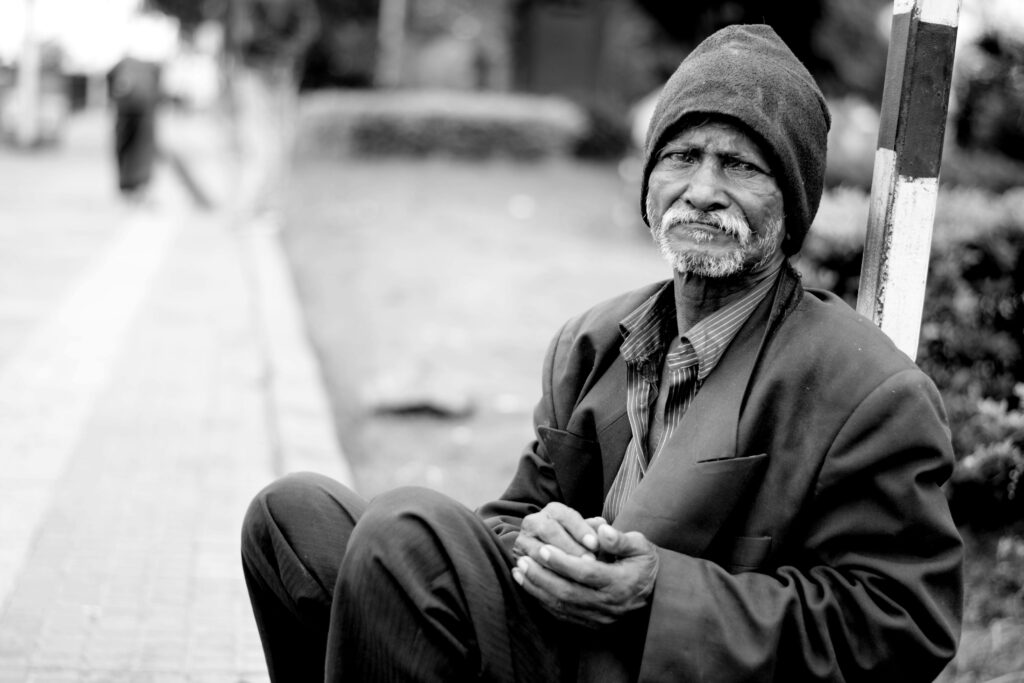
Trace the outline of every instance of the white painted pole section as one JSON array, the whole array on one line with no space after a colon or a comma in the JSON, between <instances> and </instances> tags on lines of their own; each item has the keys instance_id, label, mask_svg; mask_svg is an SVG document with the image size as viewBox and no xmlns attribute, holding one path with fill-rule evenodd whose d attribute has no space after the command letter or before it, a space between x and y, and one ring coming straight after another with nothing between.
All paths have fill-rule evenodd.
<instances>
[{"instance_id":1,"label":"white painted pole section","mask_svg":"<svg viewBox=\"0 0 1024 683\"><path fill-rule=\"evenodd\" d=\"M924 22L954 27L958 26L958 19L960 10L961 0L919 0L920 8L920 20Z\"/></svg>"},{"instance_id":2,"label":"white painted pole section","mask_svg":"<svg viewBox=\"0 0 1024 683\"><path fill-rule=\"evenodd\" d=\"M882 328L882 316L884 309L886 275L883 271L887 265L886 256L891 246L885 231L893 197L893 187L896 158L895 151L883 147L876 150L873 172L866 238L857 301L857 311ZM903 350L904 345L896 344Z\"/></svg>"},{"instance_id":3,"label":"white painted pole section","mask_svg":"<svg viewBox=\"0 0 1024 683\"><path fill-rule=\"evenodd\" d=\"M866 247L863 279L877 281L872 295L858 296L858 311L870 318L911 358L915 358L919 337L938 188L938 178L911 178L900 176L894 178L895 154L892 150L880 149L876 151L873 181L876 187L888 190L873 192L868 216L869 226L889 225L889 230L871 229Z\"/></svg>"},{"instance_id":4,"label":"white painted pole section","mask_svg":"<svg viewBox=\"0 0 1024 683\"><path fill-rule=\"evenodd\" d=\"M893 8L893 15L908 13L912 11L915 4L915 0L895 0Z\"/></svg>"},{"instance_id":5,"label":"white painted pole section","mask_svg":"<svg viewBox=\"0 0 1024 683\"><path fill-rule=\"evenodd\" d=\"M924 178L912 179L901 177L897 180L890 210L893 222L901 228L892 232L889 244L888 275L885 282L887 291L882 297L883 313L880 323L881 329L912 359L916 356L919 340L938 187L938 178Z\"/></svg>"},{"instance_id":6,"label":"white painted pole section","mask_svg":"<svg viewBox=\"0 0 1024 683\"><path fill-rule=\"evenodd\" d=\"M960 0L894 0L893 29L888 60L879 143L876 152L868 224L857 309L882 329L904 353L914 360L918 347L938 187L938 177Z\"/></svg>"},{"instance_id":7,"label":"white painted pole section","mask_svg":"<svg viewBox=\"0 0 1024 683\"><path fill-rule=\"evenodd\" d=\"M919 6L919 16L921 21L953 27L957 26L961 0L894 0L893 14L902 14L912 12L915 6Z\"/></svg>"}]
</instances>

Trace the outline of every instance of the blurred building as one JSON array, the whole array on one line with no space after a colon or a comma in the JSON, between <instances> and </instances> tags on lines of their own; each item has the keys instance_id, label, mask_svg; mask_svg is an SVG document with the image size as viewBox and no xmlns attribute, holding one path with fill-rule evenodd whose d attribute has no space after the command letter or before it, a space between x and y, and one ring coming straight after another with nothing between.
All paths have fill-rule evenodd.
<instances>
[{"instance_id":1,"label":"blurred building","mask_svg":"<svg viewBox=\"0 0 1024 683\"><path fill-rule=\"evenodd\" d=\"M177 20L157 13L141 17L137 13L142 0L3 0L0 4L0 132L5 140L15 139L27 147L59 141L65 118L74 111L92 106L102 106L106 100L106 74L130 46L149 52L155 58L162 60L174 55L178 38Z\"/></svg>"},{"instance_id":2,"label":"blurred building","mask_svg":"<svg viewBox=\"0 0 1024 683\"><path fill-rule=\"evenodd\" d=\"M682 53L660 26L635 0L346 0L319 0L325 30L308 58L303 87L396 87L510 91L565 95L584 105L621 109L659 84L666 75L662 63L677 64Z\"/></svg>"}]
</instances>

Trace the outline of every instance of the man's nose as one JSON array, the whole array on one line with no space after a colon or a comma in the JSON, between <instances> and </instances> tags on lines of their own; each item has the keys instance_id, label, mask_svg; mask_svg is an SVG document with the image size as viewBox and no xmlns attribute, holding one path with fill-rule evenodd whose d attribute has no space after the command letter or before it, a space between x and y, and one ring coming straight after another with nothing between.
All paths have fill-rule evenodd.
<instances>
[{"instance_id":1,"label":"man's nose","mask_svg":"<svg viewBox=\"0 0 1024 683\"><path fill-rule=\"evenodd\" d=\"M693 208L704 211L710 211L725 208L729 202L724 186L720 171L711 160L703 160L692 172L683 193L682 198Z\"/></svg>"}]
</instances>

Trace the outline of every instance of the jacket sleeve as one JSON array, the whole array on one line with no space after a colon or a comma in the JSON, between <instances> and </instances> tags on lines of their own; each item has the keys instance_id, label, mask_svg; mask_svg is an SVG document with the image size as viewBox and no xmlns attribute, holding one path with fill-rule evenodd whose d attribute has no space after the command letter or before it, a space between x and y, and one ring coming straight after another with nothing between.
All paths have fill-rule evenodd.
<instances>
[{"instance_id":1,"label":"jacket sleeve","mask_svg":"<svg viewBox=\"0 0 1024 683\"><path fill-rule=\"evenodd\" d=\"M915 368L891 375L854 408L833 440L799 524L779 556L784 564L755 572L732 574L714 562L662 549L644 651L640 681L932 681L955 653L959 636L962 596L962 547L941 487L951 473L953 458L944 412L935 386Z\"/></svg>"},{"instance_id":2,"label":"jacket sleeve","mask_svg":"<svg viewBox=\"0 0 1024 683\"><path fill-rule=\"evenodd\" d=\"M506 548L511 550L519 531L523 517L540 510L549 502L563 500L553 465L548 457L540 435L543 428L556 426L555 367L561 368L565 366L564 350L567 344L566 324L550 343L545 356L542 373L542 397L535 408L533 418L535 437L523 450L515 475L500 499L481 506L477 512L499 537Z\"/></svg>"}]
</instances>

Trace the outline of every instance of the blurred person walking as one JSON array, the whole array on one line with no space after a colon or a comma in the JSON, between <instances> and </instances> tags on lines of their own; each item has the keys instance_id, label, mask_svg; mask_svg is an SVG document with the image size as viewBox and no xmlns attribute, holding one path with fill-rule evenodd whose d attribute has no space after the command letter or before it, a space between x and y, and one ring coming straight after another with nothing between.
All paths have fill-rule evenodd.
<instances>
[{"instance_id":1,"label":"blurred person walking","mask_svg":"<svg viewBox=\"0 0 1024 683\"><path fill-rule=\"evenodd\" d=\"M274 212L280 210L287 177L287 167L294 137L299 83L306 53L320 31L319 14L313 0L228 0L225 22L225 32L235 137L240 166L235 197L235 217L240 221L273 217Z\"/></svg>"},{"instance_id":2,"label":"blurred person walking","mask_svg":"<svg viewBox=\"0 0 1024 683\"><path fill-rule=\"evenodd\" d=\"M164 87L164 71L176 54L179 34L177 21L152 8L148 2L142 0L128 20L123 56L107 73L108 94L114 109L114 149L117 165L118 185L123 196L133 203L145 202L148 196L156 162L168 155L162 146L158 120L162 103L166 98ZM185 168L180 159L177 167Z\"/></svg>"},{"instance_id":3,"label":"blurred person walking","mask_svg":"<svg viewBox=\"0 0 1024 683\"><path fill-rule=\"evenodd\" d=\"M135 54L133 49L126 54L107 74L109 95L115 107L114 142L119 188L122 195L131 202L144 202L152 177L153 168L157 155L157 110L160 99L160 64Z\"/></svg>"}]
</instances>

